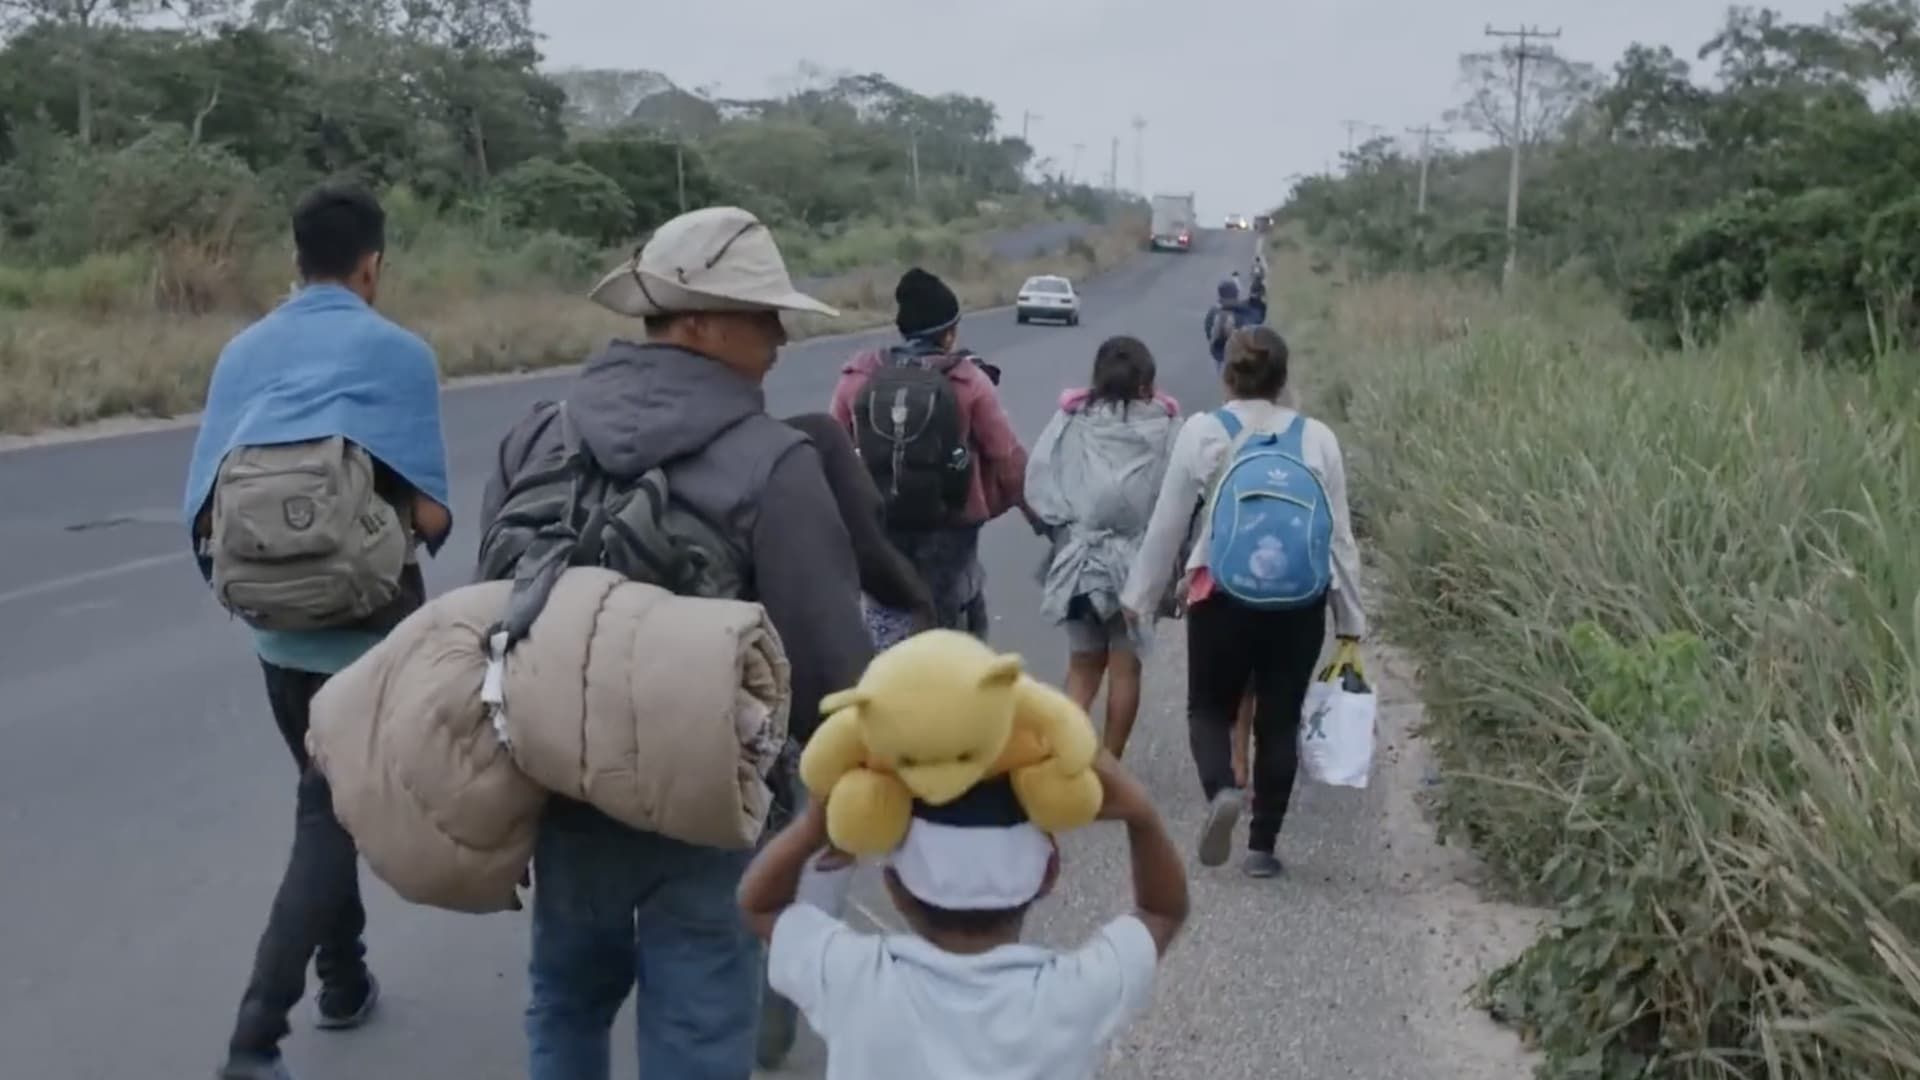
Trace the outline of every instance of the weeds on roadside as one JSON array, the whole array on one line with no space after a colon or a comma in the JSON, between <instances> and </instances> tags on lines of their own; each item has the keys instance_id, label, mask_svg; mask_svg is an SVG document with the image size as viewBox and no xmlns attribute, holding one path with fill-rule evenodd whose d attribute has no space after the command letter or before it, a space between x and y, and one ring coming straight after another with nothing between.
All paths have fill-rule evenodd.
<instances>
[{"instance_id":1,"label":"weeds on roadside","mask_svg":"<svg viewBox=\"0 0 1920 1080\"><path fill-rule=\"evenodd\" d=\"M1338 401L1363 525L1390 583L1382 625L1425 660L1431 736L1443 761L1442 826L1475 845L1509 889L1559 908L1558 926L1485 986L1485 1002L1547 1051L1546 1075L1567 1080L1649 1077L1887 1078L1920 1075L1920 538L1920 359L1890 354L1868 372L1836 371L1800 356L1791 326L1762 310L1707 348L1654 352L1609 309L1561 285L1508 299L1409 278L1300 289L1302 352L1314 399Z\"/></svg>"}]
</instances>

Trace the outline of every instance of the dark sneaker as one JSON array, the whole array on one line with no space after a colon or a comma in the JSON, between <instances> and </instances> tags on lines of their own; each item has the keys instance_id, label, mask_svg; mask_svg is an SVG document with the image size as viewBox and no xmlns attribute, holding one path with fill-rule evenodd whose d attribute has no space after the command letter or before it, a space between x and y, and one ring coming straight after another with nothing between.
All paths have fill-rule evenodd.
<instances>
[{"instance_id":1,"label":"dark sneaker","mask_svg":"<svg viewBox=\"0 0 1920 1080\"><path fill-rule=\"evenodd\" d=\"M319 1029L330 1031L344 1031L359 1028L368 1022L376 1008L379 997L379 984L371 973L367 973L362 981L342 987L322 988L318 999Z\"/></svg>"},{"instance_id":2,"label":"dark sneaker","mask_svg":"<svg viewBox=\"0 0 1920 1080\"><path fill-rule=\"evenodd\" d=\"M1281 862L1273 853L1255 851L1248 854L1244 859L1242 869L1249 878L1263 879L1277 877L1282 873L1283 867Z\"/></svg>"},{"instance_id":3,"label":"dark sneaker","mask_svg":"<svg viewBox=\"0 0 1920 1080\"><path fill-rule=\"evenodd\" d=\"M215 1074L217 1080L292 1080L292 1075L285 1066L283 1057L268 1058L234 1057Z\"/></svg>"},{"instance_id":4,"label":"dark sneaker","mask_svg":"<svg viewBox=\"0 0 1920 1080\"><path fill-rule=\"evenodd\" d=\"M1238 788L1229 788L1219 792L1211 802L1198 845L1199 863L1205 867L1217 867L1225 864L1230 856L1234 829L1245 806L1245 793Z\"/></svg>"}]
</instances>

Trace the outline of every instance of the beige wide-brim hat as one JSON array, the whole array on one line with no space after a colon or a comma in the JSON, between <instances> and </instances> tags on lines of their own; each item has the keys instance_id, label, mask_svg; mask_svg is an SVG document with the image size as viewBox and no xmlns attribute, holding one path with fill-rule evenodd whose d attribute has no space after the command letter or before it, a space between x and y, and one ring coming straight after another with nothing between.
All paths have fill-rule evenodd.
<instances>
[{"instance_id":1,"label":"beige wide-brim hat","mask_svg":"<svg viewBox=\"0 0 1920 1080\"><path fill-rule=\"evenodd\" d=\"M604 277L589 294L592 301L623 316L642 318L660 315L734 311L793 311L838 317L839 311L796 290L769 229L750 212L737 207L709 207L683 214L663 224L630 260Z\"/></svg>"}]
</instances>

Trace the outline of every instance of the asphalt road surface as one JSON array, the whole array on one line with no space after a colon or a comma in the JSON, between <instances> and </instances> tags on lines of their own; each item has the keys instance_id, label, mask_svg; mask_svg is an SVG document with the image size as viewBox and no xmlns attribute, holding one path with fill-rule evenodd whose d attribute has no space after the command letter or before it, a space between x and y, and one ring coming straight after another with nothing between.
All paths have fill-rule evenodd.
<instances>
[{"instance_id":1,"label":"asphalt road surface","mask_svg":"<svg viewBox=\"0 0 1920 1080\"><path fill-rule=\"evenodd\" d=\"M14 1080L188 1080L212 1073L289 845L295 774L270 720L246 635L211 602L188 558L175 511L193 432L177 429L0 453L0 832L0 1079ZM1256 885L1227 870L1198 875L1192 929L1169 963L1153 1016L1120 1039L1108 1075L1134 1077L1426 1077L1425 1050L1408 1026L1412 953L1395 899L1380 886L1378 790L1363 797L1308 791L1283 842L1291 877ZM357 1033L324 1036L311 1028L311 999L296 1014L289 1060L302 1078L505 1080L524 1075L524 916L467 917L404 905L368 875L370 958L386 990L378 1022ZM1116 332L1141 336L1159 356L1162 386L1195 410L1220 398L1199 329L1218 279L1251 259L1247 235L1210 233L1195 254L1145 256L1085 287L1081 327L1016 326L1011 311L984 312L962 322L963 341L1005 368L1001 392L1023 437L1038 435L1063 387L1083 385L1098 341ZM559 391L564 375L456 388L445 399L457 535L428 572L435 591L462 583L471 569L480 488L498 436L536 398ZM995 644L1024 654L1033 671L1057 679L1065 664L1062 636L1037 614L1032 575L1043 550L1013 519L990 528L984 547ZM1150 782L1184 838L1198 820L1199 797L1186 760L1179 642L1168 632L1129 760ZM1127 903L1119 840L1096 829L1071 841L1064 888L1034 918L1033 938L1071 942ZM878 335L793 346L768 384L775 414L824 409L841 360ZM819 1076L822 1051L809 1037L784 1076ZM866 919L891 917L868 882L856 891ZM631 1077L631 1027L621 1027L614 1042Z\"/></svg>"}]
</instances>

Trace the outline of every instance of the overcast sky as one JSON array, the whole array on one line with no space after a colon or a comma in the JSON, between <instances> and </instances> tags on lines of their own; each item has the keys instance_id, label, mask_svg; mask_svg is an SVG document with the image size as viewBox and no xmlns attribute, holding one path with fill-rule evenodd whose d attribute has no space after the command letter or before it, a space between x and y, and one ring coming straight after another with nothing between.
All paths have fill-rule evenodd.
<instances>
[{"instance_id":1,"label":"overcast sky","mask_svg":"<svg viewBox=\"0 0 1920 1080\"><path fill-rule=\"evenodd\" d=\"M1144 186L1155 191L1195 191L1203 217L1260 212L1285 197L1290 174L1325 169L1347 144L1346 119L1373 123L1393 133L1440 118L1457 100L1457 56L1488 47L1484 25L1560 27L1562 54L1609 67L1629 43L1669 44L1687 58L1724 22L1724 0L1356 0L1250 0L1221 4L1139 0L532 0L550 67L652 68L688 87L713 86L722 96L758 96L789 88L802 60L847 73L877 71L921 93L964 92L994 101L1005 133L1019 134L1024 110L1034 112L1029 134L1039 153L1084 178L1103 178L1118 135L1121 183L1136 186L1132 117L1144 117ZM1841 4L1814 0L1777 0L1769 6L1796 20L1816 21Z\"/></svg>"}]
</instances>

